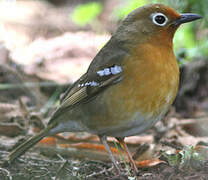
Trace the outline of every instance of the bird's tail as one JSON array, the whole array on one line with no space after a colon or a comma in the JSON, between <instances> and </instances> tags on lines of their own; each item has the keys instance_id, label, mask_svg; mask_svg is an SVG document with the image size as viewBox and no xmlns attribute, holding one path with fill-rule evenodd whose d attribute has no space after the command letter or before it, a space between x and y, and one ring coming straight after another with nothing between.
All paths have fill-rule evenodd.
<instances>
[{"instance_id":1,"label":"bird's tail","mask_svg":"<svg viewBox=\"0 0 208 180\"><path fill-rule=\"evenodd\" d=\"M8 157L8 163L10 164L17 158L25 153L26 151L37 143L42 139L48 135L49 135L49 131L50 131L52 127L50 126L47 127L47 128L43 130L38 134L32 137L22 144L20 145L11 152Z\"/></svg>"}]
</instances>

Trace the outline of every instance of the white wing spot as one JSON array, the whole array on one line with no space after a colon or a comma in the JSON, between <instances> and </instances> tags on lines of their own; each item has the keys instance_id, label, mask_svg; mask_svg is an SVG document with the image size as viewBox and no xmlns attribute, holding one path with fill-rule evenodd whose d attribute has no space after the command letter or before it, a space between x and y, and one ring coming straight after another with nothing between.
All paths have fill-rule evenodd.
<instances>
[{"instance_id":1,"label":"white wing spot","mask_svg":"<svg viewBox=\"0 0 208 180\"><path fill-rule=\"evenodd\" d=\"M112 67L111 68L111 73L114 75L119 73L123 71L122 70L121 66L114 65L116 66Z\"/></svg>"},{"instance_id":2,"label":"white wing spot","mask_svg":"<svg viewBox=\"0 0 208 180\"><path fill-rule=\"evenodd\" d=\"M89 86L94 87L99 85L100 84L94 81L90 81L92 82L81 83L83 84L78 84L78 87L84 87Z\"/></svg>"},{"instance_id":3,"label":"white wing spot","mask_svg":"<svg viewBox=\"0 0 208 180\"><path fill-rule=\"evenodd\" d=\"M104 74L107 76L111 74L111 72L109 68L105 68L104 70Z\"/></svg>"},{"instance_id":4,"label":"white wing spot","mask_svg":"<svg viewBox=\"0 0 208 180\"><path fill-rule=\"evenodd\" d=\"M97 71L97 74L102 77L103 76L105 75L103 70L99 70L101 71Z\"/></svg>"},{"instance_id":5,"label":"white wing spot","mask_svg":"<svg viewBox=\"0 0 208 180\"><path fill-rule=\"evenodd\" d=\"M122 70L121 66L116 65L114 66L109 68L105 68L104 70L97 71L97 74L102 77L103 76L107 76L111 74L113 74L114 75L122 72Z\"/></svg>"},{"instance_id":6,"label":"white wing spot","mask_svg":"<svg viewBox=\"0 0 208 180\"><path fill-rule=\"evenodd\" d=\"M100 84L94 81L92 81L91 83L90 81L90 86L98 86Z\"/></svg>"}]
</instances>

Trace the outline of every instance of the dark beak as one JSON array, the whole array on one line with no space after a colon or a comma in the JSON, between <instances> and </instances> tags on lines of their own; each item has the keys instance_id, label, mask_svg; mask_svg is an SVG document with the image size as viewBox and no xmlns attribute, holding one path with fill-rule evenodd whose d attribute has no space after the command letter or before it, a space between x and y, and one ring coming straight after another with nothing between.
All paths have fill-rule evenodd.
<instances>
[{"instance_id":1,"label":"dark beak","mask_svg":"<svg viewBox=\"0 0 208 180\"><path fill-rule=\"evenodd\" d=\"M182 24L185 23L197 20L197 19L201 19L203 17L197 14L189 13L183 13L185 14L181 14L180 18L176 20L175 19L174 25L176 25L177 26Z\"/></svg>"}]
</instances>

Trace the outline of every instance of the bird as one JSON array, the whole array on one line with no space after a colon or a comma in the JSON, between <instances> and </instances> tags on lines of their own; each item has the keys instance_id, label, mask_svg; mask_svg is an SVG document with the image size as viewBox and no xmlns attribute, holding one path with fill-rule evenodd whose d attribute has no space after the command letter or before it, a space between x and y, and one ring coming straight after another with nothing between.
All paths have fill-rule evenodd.
<instances>
[{"instance_id":1,"label":"bird","mask_svg":"<svg viewBox=\"0 0 208 180\"><path fill-rule=\"evenodd\" d=\"M112 153L107 141L108 136L115 137L118 141L123 149L126 153L130 163L135 172L138 172L136 165L124 140L127 137L143 133L152 127L165 116L177 94L179 83L179 67L173 49L173 38L176 31L181 24L193 21L203 17L193 13L187 13L179 14L172 8L162 4L149 4L138 8L131 12L120 24L109 40L97 54L89 65L88 69L73 85L69 87L61 98L59 105L52 115L46 128L20 145L9 154L7 159L10 164L34 145L45 137L64 132L80 132L84 131L98 135L106 150L117 172L121 173L119 165Z\"/></svg>"}]
</instances>

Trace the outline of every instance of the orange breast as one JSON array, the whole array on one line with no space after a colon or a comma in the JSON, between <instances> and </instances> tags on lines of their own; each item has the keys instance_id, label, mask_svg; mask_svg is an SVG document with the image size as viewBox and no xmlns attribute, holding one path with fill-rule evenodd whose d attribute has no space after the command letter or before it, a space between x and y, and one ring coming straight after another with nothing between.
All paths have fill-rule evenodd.
<instances>
[{"instance_id":1,"label":"orange breast","mask_svg":"<svg viewBox=\"0 0 208 180\"><path fill-rule=\"evenodd\" d=\"M159 47L148 44L143 44L140 48L136 49L129 58L124 61L123 70L124 75L122 82L106 90L106 96L110 96L111 98L104 97L108 108L110 120L106 120L106 123L116 124L119 120L121 123L127 121L137 112L141 113L144 117L148 117L149 119L156 118L162 111L167 110L172 103L175 98L177 92L179 79L179 71L177 62L174 55L171 47Z\"/></svg>"}]
</instances>

